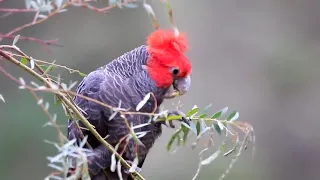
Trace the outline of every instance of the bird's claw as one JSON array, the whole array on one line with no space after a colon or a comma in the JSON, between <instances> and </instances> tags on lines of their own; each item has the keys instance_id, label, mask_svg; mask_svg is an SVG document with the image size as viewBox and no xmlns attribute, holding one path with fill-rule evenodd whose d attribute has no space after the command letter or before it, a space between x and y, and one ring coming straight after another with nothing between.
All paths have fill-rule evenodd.
<instances>
[{"instance_id":1,"label":"bird's claw","mask_svg":"<svg viewBox=\"0 0 320 180\"><path fill-rule=\"evenodd\" d=\"M190 121L182 111L176 110L172 110L174 111L170 111L168 114L168 118L170 116L181 116L181 119L178 120L181 122L183 122L187 124L188 125L190 125L189 122ZM174 126L173 121L169 121L169 125L171 128L175 128L175 124Z\"/></svg>"}]
</instances>

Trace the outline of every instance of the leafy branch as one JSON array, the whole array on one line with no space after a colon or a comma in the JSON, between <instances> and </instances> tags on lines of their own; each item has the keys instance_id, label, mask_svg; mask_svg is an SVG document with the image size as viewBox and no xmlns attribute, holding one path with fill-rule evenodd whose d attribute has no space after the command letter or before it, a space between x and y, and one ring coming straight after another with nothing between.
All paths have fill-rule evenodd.
<instances>
[{"instance_id":1,"label":"leafy branch","mask_svg":"<svg viewBox=\"0 0 320 180\"><path fill-rule=\"evenodd\" d=\"M46 78L42 76L31 68L21 62L15 58L7 54L3 49L3 48L7 47L14 50L21 51L15 46L0 46L0 56L20 67L25 71L39 80L44 83L44 86L52 90L52 91L61 101L71 117L75 115L75 116L79 118L80 120L91 133L103 144L112 152L115 154L115 155L127 169L131 167L116 151L107 141L99 135L99 134L83 115L79 109L72 101L72 100L69 95L59 90L58 87L61 85L53 83L48 76ZM20 89L28 89L29 91L34 93L35 91L34 89L28 86L22 78L20 78L20 80L15 79L16 82L19 82L20 86ZM143 177L139 174L137 172L133 172L132 174L139 179L143 179ZM8 73L1 67L1 71ZM32 58L25 56L26 58L30 60ZM40 88L38 86L38 90L42 90L41 85ZM11 79L14 79L13 76L10 75ZM34 62L36 64L37 68L39 66ZM42 69L41 72L43 73ZM28 61L31 62L33 61Z\"/></svg>"},{"instance_id":2,"label":"leafy branch","mask_svg":"<svg viewBox=\"0 0 320 180\"><path fill-rule=\"evenodd\" d=\"M0 71L4 72L8 77L18 83L19 83L21 89L27 89L33 94L39 91L53 93L61 99L64 109L68 112L73 112L69 114L72 117L77 116L85 126L102 144L106 145L119 161L127 168L131 167L111 145L102 138L90 123L86 119L76 105L69 99L73 96L78 96L101 105L123 115L142 115L149 116L154 122L165 121L169 121L169 122L181 119L181 116L165 116L165 118L158 118L167 112L162 110L160 113L154 113L132 112L118 107L114 107L99 101L76 93L70 90L75 85L73 82L68 86L60 82L62 84L57 84L53 82L48 77L44 77L29 66L31 66L32 58L27 56L16 55L22 59L18 61L15 57L9 56L7 51L3 50L5 47L13 50L20 51L16 46L4 46L0 46L0 55L11 62L19 66L24 70L32 75L44 83L44 86L35 85L35 83L31 83L34 87L27 85L21 77L19 80L15 78L7 72L0 66ZM246 146L250 142L254 142L253 128L249 124L238 121L236 121L239 116L239 113L235 111L231 112L224 120L217 120L226 114L227 108L225 108L215 113L211 117L207 117L206 110L211 106L207 106L202 113L199 108L195 107L185 115L191 120L189 124L181 123L181 125L172 136L167 146L168 151L170 151L174 141L177 140L177 145L181 145L181 140L185 146L185 143L190 137L189 132L197 136L196 142L192 143L192 147L195 147L199 139L203 138L206 133L210 134L215 132L221 135L224 129L227 135L231 135L232 139L235 144L233 148L228 151L224 150L224 145L221 146L219 152L224 152L224 157L234 152L239 145L239 139L238 132L228 129L234 127L241 131L250 138L245 138L242 143ZM143 137L144 134L135 133L133 129L138 127L132 127L124 117L127 126L130 130L130 136L140 144L139 138ZM215 158L216 154L204 160L201 159L199 166L210 164ZM50 117L50 124L58 128L55 124L55 118ZM213 139L209 138L209 144L213 145ZM28 60L28 64L20 62L26 59ZM37 63L43 61L36 61L33 66L38 67ZM37 98L36 97L38 105L42 99ZM60 133L59 133L63 140L67 139ZM43 107L43 108L48 115L47 108ZM134 174L142 179L138 173ZM65 67L57 65L56 67ZM144 124L145 127L150 124ZM63 88L59 88L60 85ZM42 73L46 76L47 74Z\"/></svg>"},{"instance_id":3,"label":"leafy branch","mask_svg":"<svg viewBox=\"0 0 320 180\"><path fill-rule=\"evenodd\" d=\"M83 148L86 143L89 146L85 135L79 146L75 145L76 140L69 140L62 132L60 126L56 123L57 119L57 115L49 112L50 103L46 102L38 96L37 92L45 92L54 94L56 104L61 106L70 119L77 119L82 122L85 127L82 127L76 122L79 129L84 129L91 132L99 141L109 149L112 154L112 164L110 169L113 171L118 170L119 177L121 177L121 165L128 169L131 174L135 179L142 180L144 179L135 169L138 163L138 157L135 158L133 164L129 165L126 160L121 157L130 139L133 139L137 144L136 149L142 144L139 139L144 136L148 132L135 132L136 129L150 125L151 123L163 121L173 127L172 122L180 120L182 116L168 116L167 111L154 112L148 113L139 112L139 109L151 98L155 98L152 93L147 94L143 100L137 106L136 112L121 108L121 101L118 107L114 107L99 101L76 93L71 90L78 82L72 82L68 85L64 83L60 75L56 76L50 73L55 68L62 68L72 73L76 73L82 76L86 76L86 74L78 70L50 62L33 58L27 55L15 45L19 39L32 41L41 44L48 50L48 45L58 45L56 41L44 41L33 37L15 36L16 33L24 29L42 22L59 13L65 12L69 6L77 6L90 9L100 13L105 13L109 10L115 7L136 7L129 0L125 1L110 1L108 6L101 8L97 8L92 5L93 0L41 0L26 0L26 9L20 9L0 8L0 12L6 12L5 16L17 13L35 13L33 21L27 24L20 26L5 34L0 34L0 38L13 39L13 45L0 45L0 58L10 62L19 67L43 84L39 85L32 81L28 85L22 77L16 78L0 65L0 71L10 79L19 84L19 88L28 90L36 100L36 102L48 117L49 121L43 126L52 126L57 130L59 139L59 144L47 141L46 142L54 145L60 153L54 157L48 157L50 162L49 166L57 170L46 178L62 179L68 179L67 175L72 164L68 160L68 156L75 157L77 162L77 168L71 177L81 177L84 179L88 179L87 157L93 155L92 149ZM188 124L183 122L178 129L174 132L167 145L167 150L170 151L175 141L177 146L185 146L193 134L196 138L195 142L191 143L192 148L199 146L198 141L208 135L208 142L205 147L199 154L199 163L197 171L193 179L195 179L199 173L202 166L210 164L220 155L227 156L235 154L234 158L230 163L228 169L221 175L220 180L224 178L230 171L236 161L243 150L247 148L249 143L255 143L255 137L253 128L249 123L238 121L239 113L235 111L227 114L227 107L209 116L207 112L212 105L209 105L202 110L196 106L186 113L186 117L190 120ZM100 135L84 116L82 110L73 101L73 96L78 96L108 108L113 111L110 120L118 114L122 117L130 133L121 138L118 144L114 147L105 140L108 137L101 137ZM128 122L125 115L142 115L147 116L151 119L149 123L134 126ZM224 133L226 138L216 151L207 158L203 158L203 154L214 146L214 135L217 134L223 138ZM144 7L151 17L155 30L160 26L150 5L144 3ZM170 21L176 33L179 33L173 19L173 12L169 1L165 1L169 11ZM119 144L126 140L125 147L123 151L118 153ZM229 149L225 146L229 136L232 142L232 147ZM0 100L5 103L5 98L0 93ZM244 135L241 141L240 134ZM61 163L62 167L56 164Z\"/></svg>"},{"instance_id":4,"label":"leafy branch","mask_svg":"<svg viewBox=\"0 0 320 180\"><path fill-rule=\"evenodd\" d=\"M92 4L96 3L96 0L25 0L26 5L26 9L6 8L0 8L0 12L3 12L2 18L3 18L16 13L35 13L32 21L28 23L19 26L4 34L0 33L0 39L14 39L15 35L13 35L23 30L32 26L37 25L43 22L56 15L67 11L69 7L80 7L88 9L100 13L106 13L112 9L116 7L121 7L134 8L137 6L132 3L137 0L127 0L123 2L115 0L109 0L107 6L100 8L93 6ZM29 37L21 36L20 39L34 42L38 43L44 47L47 52L51 52L48 46L51 45L62 46L57 43L58 40L43 40L33 37ZM0 6L2 2L4 2L0 1Z\"/></svg>"}]
</instances>

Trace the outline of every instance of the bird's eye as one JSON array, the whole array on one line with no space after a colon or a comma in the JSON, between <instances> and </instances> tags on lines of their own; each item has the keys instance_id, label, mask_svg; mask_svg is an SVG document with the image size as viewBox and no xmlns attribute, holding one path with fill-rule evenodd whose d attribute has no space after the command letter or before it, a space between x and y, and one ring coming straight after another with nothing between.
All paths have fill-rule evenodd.
<instances>
[{"instance_id":1,"label":"bird's eye","mask_svg":"<svg viewBox=\"0 0 320 180\"><path fill-rule=\"evenodd\" d=\"M178 75L180 71L179 70L179 69L175 67L171 69L173 75Z\"/></svg>"}]
</instances>

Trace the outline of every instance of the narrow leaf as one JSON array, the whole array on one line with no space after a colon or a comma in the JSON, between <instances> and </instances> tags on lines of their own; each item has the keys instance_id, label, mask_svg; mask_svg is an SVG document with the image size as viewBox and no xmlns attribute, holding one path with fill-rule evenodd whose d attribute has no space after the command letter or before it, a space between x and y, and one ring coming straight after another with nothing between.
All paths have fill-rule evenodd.
<instances>
[{"instance_id":1,"label":"narrow leaf","mask_svg":"<svg viewBox=\"0 0 320 180\"><path fill-rule=\"evenodd\" d=\"M206 113L212 105L212 103L211 103L205 107L202 112L202 113Z\"/></svg>"},{"instance_id":2,"label":"narrow leaf","mask_svg":"<svg viewBox=\"0 0 320 180\"><path fill-rule=\"evenodd\" d=\"M136 107L136 111L138 111L146 104L149 99L151 95L149 92L147 95L146 93L146 96L142 99L144 100L140 101Z\"/></svg>"},{"instance_id":3,"label":"narrow leaf","mask_svg":"<svg viewBox=\"0 0 320 180\"><path fill-rule=\"evenodd\" d=\"M0 100L4 102L5 102L5 100L3 96L2 95L1 93L0 95Z\"/></svg>"},{"instance_id":4,"label":"narrow leaf","mask_svg":"<svg viewBox=\"0 0 320 180\"><path fill-rule=\"evenodd\" d=\"M177 142L177 146L180 146L181 142L180 134L178 134L178 136L176 138Z\"/></svg>"},{"instance_id":5,"label":"narrow leaf","mask_svg":"<svg viewBox=\"0 0 320 180\"><path fill-rule=\"evenodd\" d=\"M228 111L228 107L226 107L221 110L222 115L223 115Z\"/></svg>"},{"instance_id":6,"label":"narrow leaf","mask_svg":"<svg viewBox=\"0 0 320 180\"><path fill-rule=\"evenodd\" d=\"M168 121L175 120L179 120L183 117L179 115L174 115L172 116L168 116L166 120Z\"/></svg>"},{"instance_id":7,"label":"narrow leaf","mask_svg":"<svg viewBox=\"0 0 320 180\"><path fill-rule=\"evenodd\" d=\"M30 62L30 68L33 69L34 69L35 65L35 63L33 59L31 57Z\"/></svg>"},{"instance_id":8,"label":"narrow leaf","mask_svg":"<svg viewBox=\"0 0 320 180\"><path fill-rule=\"evenodd\" d=\"M200 134L201 130L201 126L200 121L197 121L196 128L197 132L197 136Z\"/></svg>"},{"instance_id":9,"label":"narrow leaf","mask_svg":"<svg viewBox=\"0 0 320 180\"><path fill-rule=\"evenodd\" d=\"M57 6L58 10L59 9L62 7L63 3L64 0L56 0L55 2Z\"/></svg>"},{"instance_id":10,"label":"narrow leaf","mask_svg":"<svg viewBox=\"0 0 320 180\"><path fill-rule=\"evenodd\" d=\"M48 66L47 67L43 74L45 74L52 70L57 66L53 64L55 63L55 60ZM58 85L60 83L59 80L60 76L58 78L58 83L59 81Z\"/></svg>"},{"instance_id":11,"label":"narrow leaf","mask_svg":"<svg viewBox=\"0 0 320 180\"><path fill-rule=\"evenodd\" d=\"M212 119L216 119L220 117L224 114L225 114L225 113L228 109L228 107L226 107L221 110L215 113L211 118Z\"/></svg>"},{"instance_id":12,"label":"narrow leaf","mask_svg":"<svg viewBox=\"0 0 320 180\"><path fill-rule=\"evenodd\" d=\"M233 121L238 119L239 117L239 113L236 111L234 111L231 113L230 114L227 118L228 121Z\"/></svg>"},{"instance_id":13,"label":"narrow leaf","mask_svg":"<svg viewBox=\"0 0 320 180\"><path fill-rule=\"evenodd\" d=\"M76 141L76 139L73 139L71 140L65 144L62 148L63 149L65 149L69 147L75 143Z\"/></svg>"},{"instance_id":14,"label":"narrow leaf","mask_svg":"<svg viewBox=\"0 0 320 180\"><path fill-rule=\"evenodd\" d=\"M60 9L59 12L60 13L66 12L68 9Z\"/></svg>"},{"instance_id":15,"label":"narrow leaf","mask_svg":"<svg viewBox=\"0 0 320 180\"><path fill-rule=\"evenodd\" d=\"M224 125L220 122L222 121L217 121L217 123L220 129L223 130L224 129Z\"/></svg>"},{"instance_id":16,"label":"narrow leaf","mask_svg":"<svg viewBox=\"0 0 320 180\"><path fill-rule=\"evenodd\" d=\"M182 126L183 136L183 142L185 146L187 140L190 129L184 126Z\"/></svg>"},{"instance_id":17,"label":"narrow leaf","mask_svg":"<svg viewBox=\"0 0 320 180\"><path fill-rule=\"evenodd\" d=\"M17 42L20 36L21 35L17 35L14 39L12 45L15 45Z\"/></svg>"},{"instance_id":18,"label":"narrow leaf","mask_svg":"<svg viewBox=\"0 0 320 180\"><path fill-rule=\"evenodd\" d=\"M139 159L138 160L138 156L136 156L129 170L130 173L135 171L137 167Z\"/></svg>"},{"instance_id":19,"label":"narrow leaf","mask_svg":"<svg viewBox=\"0 0 320 180\"><path fill-rule=\"evenodd\" d=\"M177 137L179 138L178 135L179 137L179 133L183 130L181 129L180 129L176 131L171 137L167 146L167 149L169 152L174 141Z\"/></svg>"},{"instance_id":20,"label":"narrow leaf","mask_svg":"<svg viewBox=\"0 0 320 180\"><path fill-rule=\"evenodd\" d=\"M75 81L69 85L68 90L71 90L77 83L77 81Z\"/></svg>"},{"instance_id":21,"label":"narrow leaf","mask_svg":"<svg viewBox=\"0 0 320 180\"><path fill-rule=\"evenodd\" d=\"M39 14L38 17L42 19L44 19L48 18L48 16L41 14Z\"/></svg>"},{"instance_id":22,"label":"narrow leaf","mask_svg":"<svg viewBox=\"0 0 320 180\"><path fill-rule=\"evenodd\" d=\"M111 172L115 172L116 166L116 160L114 152L111 157L111 164L110 168Z\"/></svg>"},{"instance_id":23,"label":"narrow leaf","mask_svg":"<svg viewBox=\"0 0 320 180\"><path fill-rule=\"evenodd\" d=\"M194 108L187 113L186 116L189 117L190 117L195 114L199 111L199 108L195 107L197 108Z\"/></svg>"},{"instance_id":24,"label":"narrow leaf","mask_svg":"<svg viewBox=\"0 0 320 180\"><path fill-rule=\"evenodd\" d=\"M23 78L21 77L19 77L20 84L23 86L27 85L26 84Z\"/></svg>"},{"instance_id":25,"label":"narrow leaf","mask_svg":"<svg viewBox=\"0 0 320 180\"><path fill-rule=\"evenodd\" d=\"M119 179L119 180L123 180L121 169L121 161L119 160L117 164L117 171Z\"/></svg>"},{"instance_id":26,"label":"narrow leaf","mask_svg":"<svg viewBox=\"0 0 320 180\"><path fill-rule=\"evenodd\" d=\"M65 154L61 153L53 157L47 157L48 160L52 163L59 161L64 155Z\"/></svg>"},{"instance_id":27,"label":"narrow leaf","mask_svg":"<svg viewBox=\"0 0 320 180\"><path fill-rule=\"evenodd\" d=\"M48 166L57 170L61 172L63 172L63 168L58 166L54 164L48 164ZM62 178L61 177L61 179L62 179Z\"/></svg>"},{"instance_id":28,"label":"narrow leaf","mask_svg":"<svg viewBox=\"0 0 320 180\"><path fill-rule=\"evenodd\" d=\"M216 119L220 117L222 113L221 112L221 111L217 112L210 118L212 119Z\"/></svg>"},{"instance_id":29,"label":"narrow leaf","mask_svg":"<svg viewBox=\"0 0 320 180\"><path fill-rule=\"evenodd\" d=\"M64 90L68 90L68 88L66 84L65 83L61 83L61 85ZM56 87L58 87L57 85Z\"/></svg>"},{"instance_id":30,"label":"narrow leaf","mask_svg":"<svg viewBox=\"0 0 320 180\"><path fill-rule=\"evenodd\" d=\"M155 16L155 14L152 8L149 4L144 3L143 5L146 10L150 15Z\"/></svg>"},{"instance_id":31,"label":"narrow leaf","mask_svg":"<svg viewBox=\"0 0 320 180\"><path fill-rule=\"evenodd\" d=\"M79 75L83 77L87 76L87 74L80 72L79 71Z\"/></svg>"},{"instance_id":32,"label":"narrow leaf","mask_svg":"<svg viewBox=\"0 0 320 180\"><path fill-rule=\"evenodd\" d=\"M33 81L30 82L32 83L29 83L36 87L39 87L39 85Z\"/></svg>"},{"instance_id":33,"label":"narrow leaf","mask_svg":"<svg viewBox=\"0 0 320 180\"><path fill-rule=\"evenodd\" d=\"M144 124L140 124L132 127L133 130L139 128L144 127L152 124L148 123L142 123Z\"/></svg>"},{"instance_id":34,"label":"narrow leaf","mask_svg":"<svg viewBox=\"0 0 320 180\"><path fill-rule=\"evenodd\" d=\"M83 148L87 141L88 137L87 135L85 136L84 137L79 146L79 147Z\"/></svg>"},{"instance_id":35,"label":"narrow leaf","mask_svg":"<svg viewBox=\"0 0 320 180\"><path fill-rule=\"evenodd\" d=\"M131 133L130 134L131 136L139 145L144 146L144 145L140 140L136 134L133 129L130 130L132 131L130 131ZM133 124L131 122L131 128L132 128L133 128Z\"/></svg>"},{"instance_id":36,"label":"narrow leaf","mask_svg":"<svg viewBox=\"0 0 320 180\"><path fill-rule=\"evenodd\" d=\"M201 165L207 165L214 161L218 156L220 153L221 152L220 149L218 150L209 157L206 159L201 161Z\"/></svg>"},{"instance_id":37,"label":"narrow leaf","mask_svg":"<svg viewBox=\"0 0 320 180\"><path fill-rule=\"evenodd\" d=\"M109 115L109 121L113 119L117 114L119 112L116 111L112 113L110 117Z\"/></svg>"},{"instance_id":38,"label":"narrow leaf","mask_svg":"<svg viewBox=\"0 0 320 180\"><path fill-rule=\"evenodd\" d=\"M140 138L144 136L149 132L151 131L144 131L142 132L137 132L136 134L138 138Z\"/></svg>"},{"instance_id":39,"label":"narrow leaf","mask_svg":"<svg viewBox=\"0 0 320 180\"><path fill-rule=\"evenodd\" d=\"M199 117L199 118L203 118L207 117L207 114L203 113L205 114L201 114Z\"/></svg>"},{"instance_id":40,"label":"narrow leaf","mask_svg":"<svg viewBox=\"0 0 320 180\"><path fill-rule=\"evenodd\" d=\"M220 127L216 124L213 124L216 131L219 135L221 135L221 131Z\"/></svg>"}]
</instances>

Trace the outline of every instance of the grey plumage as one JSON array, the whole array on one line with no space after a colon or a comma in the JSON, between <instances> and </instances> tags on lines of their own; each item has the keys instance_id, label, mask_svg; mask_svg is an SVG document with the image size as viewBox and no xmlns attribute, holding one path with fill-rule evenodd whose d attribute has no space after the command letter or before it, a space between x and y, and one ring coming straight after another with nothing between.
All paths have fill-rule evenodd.
<instances>
[{"instance_id":1,"label":"grey plumage","mask_svg":"<svg viewBox=\"0 0 320 180\"><path fill-rule=\"evenodd\" d=\"M80 82L77 89L77 93L103 102L112 106L117 107L121 100L121 108L130 109L130 111L135 111L136 106L144 97L147 93L152 92L156 97L157 108L162 102L167 89L156 87L155 83L150 77L147 71L143 66L147 64L149 57L147 46L143 45L123 55L106 65L99 68L92 72ZM109 109L91 101L76 96L73 101L85 112L84 115L95 128L102 137L110 136L105 140L114 146L119 142L122 137L130 133L124 121L118 114L110 121L108 119L113 112ZM88 141L98 156L88 158L92 161L89 165L92 179L118 179L117 172L110 172L111 154L106 147L99 142L89 131L82 129L82 133L88 136ZM135 132L150 131L144 137L140 138L145 147L139 146L139 162L138 167L142 167L147 154L157 138L161 135L161 123L154 123L134 130ZM75 138L81 140L81 134L73 120L69 120L68 133L68 137L70 140ZM125 117L135 126L139 124L148 123L150 117L142 115L129 115ZM123 156L124 160L133 161L135 156L135 141L131 139ZM143 112L152 112L155 107L155 100L151 98L140 111ZM103 174L101 167L106 167L109 178L106 178ZM124 144L123 142L118 151L121 152ZM124 179L130 178L123 172ZM80 126L85 126L78 120Z\"/></svg>"}]
</instances>

